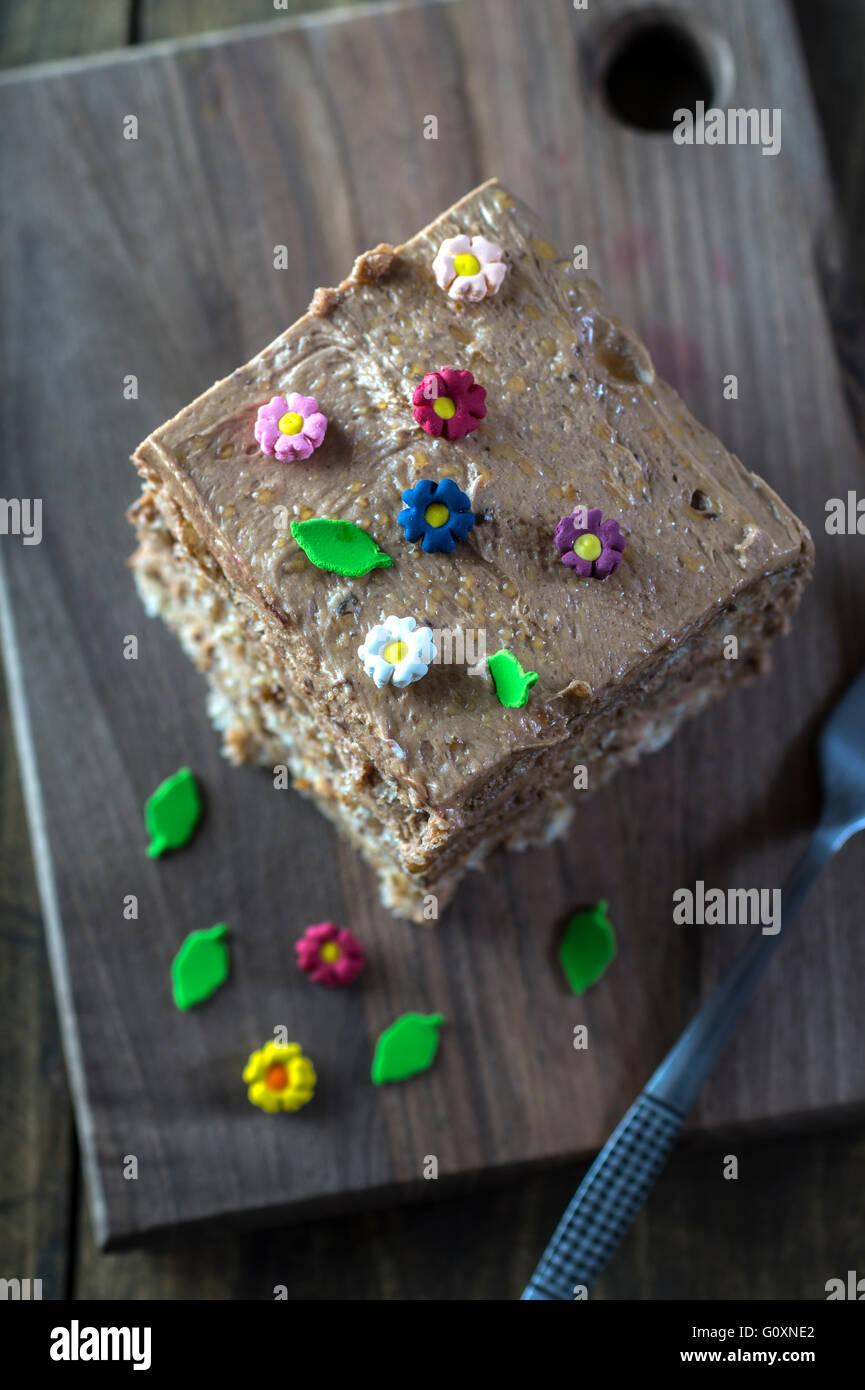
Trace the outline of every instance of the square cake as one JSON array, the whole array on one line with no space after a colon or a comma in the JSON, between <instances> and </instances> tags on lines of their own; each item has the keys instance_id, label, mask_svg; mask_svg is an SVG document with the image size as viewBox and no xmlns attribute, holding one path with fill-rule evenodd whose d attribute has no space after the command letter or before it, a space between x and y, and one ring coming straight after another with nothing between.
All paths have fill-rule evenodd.
<instances>
[{"instance_id":1,"label":"square cake","mask_svg":"<svg viewBox=\"0 0 865 1390\"><path fill-rule=\"evenodd\" d=\"M657 377L647 349L605 306L597 287L556 252L533 213L493 179L473 191L402 246L381 245L360 257L338 288L317 290L307 313L260 353L156 430L133 455L144 486L129 515L139 534L131 569L148 613L162 615L209 682L209 710L231 761L281 768L358 849L377 874L383 900L396 916L435 919L464 873L499 847L520 848L560 833L579 802L621 766L663 745L684 718L766 666L768 642L786 627L813 564L809 533L774 492L693 418L673 389Z\"/></svg>"}]
</instances>

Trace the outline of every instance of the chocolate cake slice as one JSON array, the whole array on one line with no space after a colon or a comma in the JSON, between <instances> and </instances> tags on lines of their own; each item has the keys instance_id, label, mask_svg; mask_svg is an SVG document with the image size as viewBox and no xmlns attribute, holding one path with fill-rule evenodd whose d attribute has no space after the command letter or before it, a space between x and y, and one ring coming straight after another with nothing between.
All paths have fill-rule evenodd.
<instances>
[{"instance_id":1,"label":"chocolate cake slice","mask_svg":"<svg viewBox=\"0 0 865 1390\"><path fill-rule=\"evenodd\" d=\"M251 361L156 430L133 455L144 489L130 513L140 542L131 564L144 604L172 627L210 685L209 709L231 761L288 767L295 782L359 849L379 876L383 900L396 914L422 921L438 915L463 873L500 846L519 848L559 833L586 792L574 789L574 767L592 792L621 765L663 745L683 718L766 666L767 643L786 626L812 565L811 537L775 493L695 421L674 391L657 377L643 343L606 310L597 288L552 248L535 216L493 179L468 195L402 247L382 245L360 257L341 286L316 291L308 313Z\"/></svg>"}]
</instances>

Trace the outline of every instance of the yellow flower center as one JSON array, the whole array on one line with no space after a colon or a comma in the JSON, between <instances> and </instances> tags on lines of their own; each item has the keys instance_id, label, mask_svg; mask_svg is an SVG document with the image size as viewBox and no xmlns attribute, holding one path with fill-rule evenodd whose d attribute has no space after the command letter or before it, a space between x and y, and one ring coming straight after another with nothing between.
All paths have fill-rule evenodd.
<instances>
[{"instance_id":1,"label":"yellow flower center","mask_svg":"<svg viewBox=\"0 0 865 1390\"><path fill-rule=\"evenodd\" d=\"M438 528L444 525L449 518L450 514L448 507L440 502L433 502L426 509L424 515L425 520L431 527Z\"/></svg>"},{"instance_id":2,"label":"yellow flower center","mask_svg":"<svg viewBox=\"0 0 865 1390\"><path fill-rule=\"evenodd\" d=\"M278 1092L284 1090L288 1084L288 1070L285 1065L276 1063L270 1066L267 1071L265 1077L265 1083L268 1089L274 1092Z\"/></svg>"},{"instance_id":3,"label":"yellow flower center","mask_svg":"<svg viewBox=\"0 0 865 1390\"><path fill-rule=\"evenodd\" d=\"M480 263L476 257L470 253L461 253L454 257L454 268L458 276L475 276L480 270Z\"/></svg>"},{"instance_id":4,"label":"yellow flower center","mask_svg":"<svg viewBox=\"0 0 865 1390\"><path fill-rule=\"evenodd\" d=\"M440 396L433 402L433 408L436 414L443 419L449 419L453 417L456 412L456 407L452 399L446 396Z\"/></svg>"},{"instance_id":5,"label":"yellow flower center","mask_svg":"<svg viewBox=\"0 0 865 1390\"><path fill-rule=\"evenodd\" d=\"M395 640L387 644L382 653L386 662L393 666L398 665L406 656L408 652L407 644L401 640Z\"/></svg>"},{"instance_id":6,"label":"yellow flower center","mask_svg":"<svg viewBox=\"0 0 865 1390\"><path fill-rule=\"evenodd\" d=\"M589 562L593 562L598 559L602 551L602 545L600 540L594 533L585 533L577 538L573 546L574 552L581 558Z\"/></svg>"},{"instance_id":7,"label":"yellow flower center","mask_svg":"<svg viewBox=\"0 0 865 1390\"><path fill-rule=\"evenodd\" d=\"M293 412L287 412L278 420L278 428L283 434L292 435L299 433L302 428L303 422L303 418L299 413Z\"/></svg>"},{"instance_id":8,"label":"yellow flower center","mask_svg":"<svg viewBox=\"0 0 865 1390\"><path fill-rule=\"evenodd\" d=\"M340 959L342 953L338 944L332 940L324 944L320 950L320 956L322 960L328 963L332 963Z\"/></svg>"}]
</instances>

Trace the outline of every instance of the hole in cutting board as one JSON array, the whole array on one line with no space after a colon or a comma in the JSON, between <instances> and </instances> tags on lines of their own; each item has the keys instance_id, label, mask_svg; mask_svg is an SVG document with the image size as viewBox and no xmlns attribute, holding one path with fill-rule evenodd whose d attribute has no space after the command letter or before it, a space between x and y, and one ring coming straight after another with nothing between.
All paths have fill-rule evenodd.
<instances>
[{"instance_id":1,"label":"hole in cutting board","mask_svg":"<svg viewBox=\"0 0 865 1390\"><path fill-rule=\"evenodd\" d=\"M624 16L609 29L599 57L600 80L608 107L621 123L642 131L668 133L674 125L674 113L681 108L694 109L697 101L703 101L707 108L727 100L732 83L732 53L724 39L673 10L651 9Z\"/></svg>"}]
</instances>

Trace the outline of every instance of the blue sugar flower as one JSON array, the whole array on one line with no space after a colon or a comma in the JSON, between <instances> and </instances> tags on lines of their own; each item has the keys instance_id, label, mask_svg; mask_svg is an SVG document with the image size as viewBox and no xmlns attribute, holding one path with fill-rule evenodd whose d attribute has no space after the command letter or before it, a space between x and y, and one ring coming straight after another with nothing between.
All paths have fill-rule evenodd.
<instances>
[{"instance_id":1,"label":"blue sugar flower","mask_svg":"<svg viewBox=\"0 0 865 1390\"><path fill-rule=\"evenodd\" d=\"M468 496L460 490L453 480L447 478L435 483L429 480L422 480L401 495L407 507L399 513L397 520L409 542L422 541L422 548L426 553L438 552L449 553L453 551L457 542L465 539L475 522Z\"/></svg>"}]
</instances>

